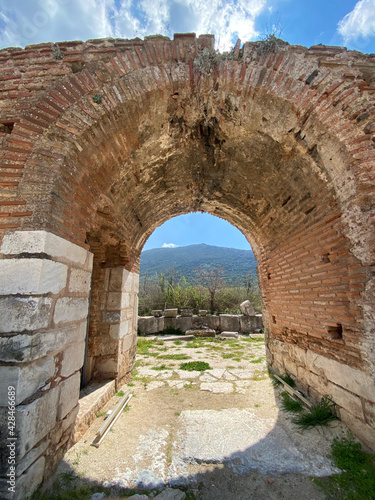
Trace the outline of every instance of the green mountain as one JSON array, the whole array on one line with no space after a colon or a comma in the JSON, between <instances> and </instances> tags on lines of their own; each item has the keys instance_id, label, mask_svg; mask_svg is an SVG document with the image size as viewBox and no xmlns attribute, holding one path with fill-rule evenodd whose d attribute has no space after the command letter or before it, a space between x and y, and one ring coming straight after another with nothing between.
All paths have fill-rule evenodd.
<instances>
[{"instance_id":1,"label":"green mountain","mask_svg":"<svg viewBox=\"0 0 375 500\"><path fill-rule=\"evenodd\" d=\"M140 278L147 276L151 278L157 274L159 276L163 273L166 277L172 273L179 278L185 277L188 283L193 283L194 279L194 270L197 268L215 268L220 266L224 268L224 277L227 284L233 285L238 284L243 285L245 276L251 272L256 279L256 268L257 262L252 251L230 248L213 246L204 244L197 244L183 247L167 248L160 248L142 251L140 262Z\"/></svg>"}]
</instances>

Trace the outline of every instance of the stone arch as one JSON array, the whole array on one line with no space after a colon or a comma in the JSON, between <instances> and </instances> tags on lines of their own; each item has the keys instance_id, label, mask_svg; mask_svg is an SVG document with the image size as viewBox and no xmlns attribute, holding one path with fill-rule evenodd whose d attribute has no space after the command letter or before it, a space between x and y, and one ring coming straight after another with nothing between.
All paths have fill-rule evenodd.
<instances>
[{"instance_id":1,"label":"stone arch","mask_svg":"<svg viewBox=\"0 0 375 500\"><path fill-rule=\"evenodd\" d=\"M47 475L66 448L76 413L89 292L91 287L91 330L92 372L97 376L123 378L132 367L136 330L138 256L151 231L173 216L192 211L203 211L224 218L241 230L251 243L258 260L270 365L278 371L289 371L314 398L329 392L339 407L341 416L371 447L370 430L375 415L374 366L373 266L375 242L373 227L374 101L373 58L339 48L316 46L309 49L280 43L275 52L263 51L260 43L247 43L228 58L214 54L212 36L179 35L172 41L163 37L150 37L143 41L106 40L60 44L64 60L52 60L47 45L0 52L2 64L17 92L8 91L3 110L1 201L2 266L9 280L2 290L2 311L10 311L2 329L7 348L0 369L13 375L9 379L19 390L19 414L25 428L30 427L29 437L21 436L19 454L21 463L28 463L30 451L51 439L60 441L59 454L46 447L32 464ZM23 415L30 404L37 415L48 405L55 408L43 429ZM19 61L26 56L31 61L21 67L27 77L20 76ZM27 375L34 382L24 391L20 390ZM29 466L22 478L36 476Z\"/></svg>"}]
</instances>

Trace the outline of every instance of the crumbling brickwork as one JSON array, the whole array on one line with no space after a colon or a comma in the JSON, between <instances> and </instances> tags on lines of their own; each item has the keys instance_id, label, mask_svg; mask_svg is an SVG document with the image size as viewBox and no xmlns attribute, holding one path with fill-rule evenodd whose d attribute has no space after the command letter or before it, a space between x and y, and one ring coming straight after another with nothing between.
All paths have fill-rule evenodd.
<instances>
[{"instance_id":1,"label":"crumbling brickwork","mask_svg":"<svg viewBox=\"0 0 375 500\"><path fill-rule=\"evenodd\" d=\"M337 47L315 46L309 49L278 42L271 51L260 42L243 44L227 56L213 53L213 36L186 34L170 39L158 35L141 40L97 40L59 43L60 58L56 58L56 47L46 44L0 50L0 234L2 270L10 270L11 261L49 261L37 264L39 281L45 284L45 273L64 272L51 264L65 264L56 257L53 237L61 238L70 249L80 248L93 255L88 356L88 375L122 378L130 371L134 356L139 258L143 245L154 229L170 218L191 211L207 212L225 219L240 229L250 242L259 263L258 272L262 294L269 363L274 370L289 371L313 398L332 393L341 417L373 449L375 412L374 355L375 168L375 57ZM87 291L79 287L78 273L75 288L66 281L58 291L48 286L31 288L14 282L14 289L4 288L0 302L4 311L16 296L40 304L40 320L31 318L29 325L5 322L2 329L8 352L17 344L19 335L46 337L56 334L56 313L65 329L83 322L77 310L77 299L87 300ZM58 441L61 450L66 449L75 408L66 416L56 410L55 421L37 432L32 466L22 471L23 482L27 481L29 469L37 467L42 478L56 463L49 444ZM77 394L79 365L68 368L66 377L54 374L47 361L49 350L43 350L38 363L46 362L45 374L52 374L37 385L35 400L62 407L62 386ZM36 256L31 243L36 231L42 231L51 244ZM51 362L64 371L64 354L70 345L62 343ZM25 368L22 359L12 360L22 373ZM7 370L9 359L2 358L0 369ZM29 246L15 244L22 236ZM20 401L19 412L28 401Z\"/></svg>"}]
</instances>

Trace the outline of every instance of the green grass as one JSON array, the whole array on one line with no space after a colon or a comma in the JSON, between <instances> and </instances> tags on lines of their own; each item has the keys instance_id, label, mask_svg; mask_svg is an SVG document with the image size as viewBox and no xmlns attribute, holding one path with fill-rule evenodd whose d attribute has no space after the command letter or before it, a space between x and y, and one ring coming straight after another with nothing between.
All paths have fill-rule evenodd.
<instances>
[{"instance_id":1,"label":"green grass","mask_svg":"<svg viewBox=\"0 0 375 500\"><path fill-rule=\"evenodd\" d=\"M308 411L304 411L299 415L291 420L302 429L308 429L319 425L322 426L326 426L332 421L338 419L334 412L334 405L331 398L332 397L325 395L320 402L312 406L312 408Z\"/></svg>"},{"instance_id":2,"label":"green grass","mask_svg":"<svg viewBox=\"0 0 375 500\"><path fill-rule=\"evenodd\" d=\"M251 360L250 363L254 363L254 364L263 362L266 359L263 357L259 357L261 358Z\"/></svg>"},{"instance_id":3,"label":"green grass","mask_svg":"<svg viewBox=\"0 0 375 500\"><path fill-rule=\"evenodd\" d=\"M288 373L284 373L286 374L280 375L278 376L283 380L291 387L295 387L295 384L296 386L294 379ZM270 373L270 378L271 376L273 386L276 387L282 385L282 382L281 382L275 377L271 374Z\"/></svg>"},{"instance_id":4,"label":"green grass","mask_svg":"<svg viewBox=\"0 0 375 500\"><path fill-rule=\"evenodd\" d=\"M119 392L118 390L115 394L115 396L119 397L123 397L125 394L125 392L121 390Z\"/></svg>"},{"instance_id":5,"label":"green grass","mask_svg":"<svg viewBox=\"0 0 375 500\"><path fill-rule=\"evenodd\" d=\"M316 482L329 499L352 500L375 500L375 459L374 455L367 453L361 449L360 443L356 442L350 433L347 437L339 438L335 438L332 445L331 456L334 465L342 470L342 474L336 474L328 478L316 480Z\"/></svg>"},{"instance_id":6,"label":"green grass","mask_svg":"<svg viewBox=\"0 0 375 500\"><path fill-rule=\"evenodd\" d=\"M191 357L185 354L168 354L166 355L160 355L157 357L161 359L178 360L184 360L191 359Z\"/></svg>"},{"instance_id":7,"label":"green grass","mask_svg":"<svg viewBox=\"0 0 375 500\"><path fill-rule=\"evenodd\" d=\"M96 413L96 417L99 418L100 418L106 415L106 412L104 411L100 411Z\"/></svg>"},{"instance_id":8,"label":"green grass","mask_svg":"<svg viewBox=\"0 0 375 500\"><path fill-rule=\"evenodd\" d=\"M181 345L182 343L182 341L180 340L175 340L173 343L176 345Z\"/></svg>"},{"instance_id":9,"label":"green grass","mask_svg":"<svg viewBox=\"0 0 375 500\"><path fill-rule=\"evenodd\" d=\"M150 369L158 371L165 370L170 370L171 368L164 364L156 366L155 366Z\"/></svg>"},{"instance_id":10,"label":"green grass","mask_svg":"<svg viewBox=\"0 0 375 500\"><path fill-rule=\"evenodd\" d=\"M283 391L281 394L282 402L281 400L281 405L284 410L288 412L293 412L297 413L302 411L303 409L303 405L301 401L293 399L287 392Z\"/></svg>"},{"instance_id":11,"label":"green grass","mask_svg":"<svg viewBox=\"0 0 375 500\"><path fill-rule=\"evenodd\" d=\"M222 353L221 355L223 359L229 359L234 357L236 355L233 353Z\"/></svg>"},{"instance_id":12,"label":"green grass","mask_svg":"<svg viewBox=\"0 0 375 500\"><path fill-rule=\"evenodd\" d=\"M203 371L211 369L210 365L208 363L200 361L193 361L191 362L183 363L179 366L181 370L194 371Z\"/></svg>"}]
</instances>

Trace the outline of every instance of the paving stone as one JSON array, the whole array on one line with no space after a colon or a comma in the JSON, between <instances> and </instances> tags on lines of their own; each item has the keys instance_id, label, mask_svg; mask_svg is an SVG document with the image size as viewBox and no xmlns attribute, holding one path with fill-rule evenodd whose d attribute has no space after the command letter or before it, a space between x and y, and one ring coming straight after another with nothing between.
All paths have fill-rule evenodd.
<instances>
[{"instance_id":1,"label":"paving stone","mask_svg":"<svg viewBox=\"0 0 375 500\"><path fill-rule=\"evenodd\" d=\"M229 373L240 379L250 379L252 376L252 372L248 370L238 369L231 369L227 371L229 372Z\"/></svg>"},{"instance_id":2,"label":"paving stone","mask_svg":"<svg viewBox=\"0 0 375 500\"><path fill-rule=\"evenodd\" d=\"M148 383L147 382L147 386L146 391L150 391L164 386L164 382L162 381L152 381Z\"/></svg>"},{"instance_id":3,"label":"paving stone","mask_svg":"<svg viewBox=\"0 0 375 500\"><path fill-rule=\"evenodd\" d=\"M179 375L180 379L192 379L197 378L203 373L200 371L190 371L180 370L176 370L176 373Z\"/></svg>"},{"instance_id":4,"label":"paving stone","mask_svg":"<svg viewBox=\"0 0 375 500\"><path fill-rule=\"evenodd\" d=\"M186 494L180 490L179 489L167 488L155 497L154 496L155 500L183 500L186 498Z\"/></svg>"},{"instance_id":5,"label":"paving stone","mask_svg":"<svg viewBox=\"0 0 375 500\"><path fill-rule=\"evenodd\" d=\"M237 380L237 377L227 371L225 371L225 373L223 375L223 379L225 380L232 381Z\"/></svg>"},{"instance_id":6,"label":"paving stone","mask_svg":"<svg viewBox=\"0 0 375 500\"><path fill-rule=\"evenodd\" d=\"M225 369L215 368L217 369L207 370L204 372L218 379L221 379L223 376L226 370Z\"/></svg>"},{"instance_id":7,"label":"paving stone","mask_svg":"<svg viewBox=\"0 0 375 500\"><path fill-rule=\"evenodd\" d=\"M217 378L214 377L207 373L203 373L200 377L199 380L202 382L217 382Z\"/></svg>"},{"instance_id":8,"label":"paving stone","mask_svg":"<svg viewBox=\"0 0 375 500\"><path fill-rule=\"evenodd\" d=\"M154 372L156 372L155 378L159 379L157 380L161 380L170 379L173 375L173 371L171 370L155 371L154 369Z\"/></svg>"},{"instance_id":9,"label":"paving stone","mask_svg":"<svg viewBox=\"0 0 375 500\"><path fill-rule=\"evenodd\" d=\"M180 389L182 389L187 382L179 380L167 380L168 385L173 388Z\"/></svg>"},{"instance_id":10,"label":"paving stone","mask_svg":"<svg viewBox=\"0 0 375 500\"><path fill-rule=\"evenodd\" d=\"M234 388L232 384L227 382L217 382L213 383L207 382L205 382L200 384L200 389L203 391L208 391L217 394L228 394L234 392Z\"/></svg>"}]
</instances>

